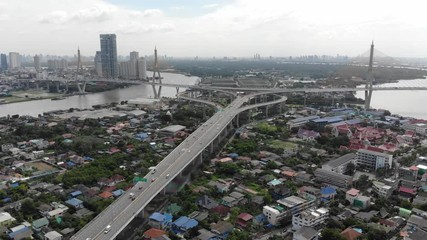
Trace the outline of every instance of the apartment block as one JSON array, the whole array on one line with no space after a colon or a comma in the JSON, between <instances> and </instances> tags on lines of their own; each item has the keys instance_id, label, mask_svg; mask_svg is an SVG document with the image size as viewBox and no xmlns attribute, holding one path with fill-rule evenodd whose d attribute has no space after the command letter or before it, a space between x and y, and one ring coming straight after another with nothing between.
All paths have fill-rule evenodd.
<instances>
[{"instance_id":1,"label":"apartment block","mask_svg":"<svg viewBox=\"0 0 427 240\"><path fill-rule=\"evenodd\" d=\"M263 208L263 212L267 219L270 224L274 225L278 225L281 220L291 220L293 215L300 213L300 212L312 207L315 205L315 201L313 200L310 201L296 196L292 196L278 200L275 205L265 206Z\"/></svg>"},{"instance_id":2,"label":"apartment block","mask_svg":"<svg viewBox=\"0 0 427 240\"><path fill-rule=\"evenodd\" d=\"M353 153L349 153L338 158L330 161L323 165L322 164L322 169L327 170L338 173L338 174L342 174L346 173L347 165L351 163L356 163L356 161L357 155Z\"/></svg>"},{"instance_id":3,"label":"apartment block","mask_svg":"<svg viewBox=\"0 0 427 240\"><path fill-rule=\"evenodd\" d=\"M357 166L366 169L370 171L375 171L381 168L390 168L392 164L392 160L393 156L389 154L373 151L365 149L359 149L357 152Z\"/></svg>"},{"instance_id":4,"label":"apartment block","mask_svg":"<svg viewBox=\"0 0 427 240\"><path fill-rule=\"evenodd\" d=\"M311 209L303 211L298 214L293 215L292 220L292 228L293 230L297 230L304 226L309 227L314 227L324 223L328 218L329 216L329 210L325 208L320 208L318 209Z\"/></svg>"},{"instance_id":5,"label":"apartment block","mask_svg":"<svg viewBox=\"0 0 427 240\"><path fill-rule=\"evenodd\" d=\"M314 172L317 181L342 188L346 189L352 185L352 183L353 177L341 174L331 171L323 169L316 169Z\"/></svg>"}]
</instances>

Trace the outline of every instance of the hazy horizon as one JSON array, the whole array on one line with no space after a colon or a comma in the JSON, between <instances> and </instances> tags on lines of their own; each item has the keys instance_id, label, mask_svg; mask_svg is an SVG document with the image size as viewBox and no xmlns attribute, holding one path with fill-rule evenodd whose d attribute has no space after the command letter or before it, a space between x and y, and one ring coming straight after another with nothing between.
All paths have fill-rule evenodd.
<instances>
[{"instance_id":1,"label":"hazy horizon","mask_svg":"<svg viewBox=\"0 0 427 240\"><path fill-rule=\"evenodd\" d=\"M0 5L0 23L3 29L0 41L0 53L19 52L25 54L64 55L73 56L79 46L83 56L93 56L99 48L99 33L115 33L117 37L117 47L119 55L127 56L131 51L139 51L141 56L151 55L155 45L159 50L159 54L181 58L198 56L203 58L218 57L250 57L257 53L262 57L280 57L310 55L338 55L357 56L367 51L372 40L380 51L391 57L427 58L427 48L422 46L427 40L427 29L423 20L424 9L422 1L412 1L410 5L395 1L366 1L348 2L339 0L323 1L305 0L297 1L213 0L204 1L192 0L65 0L61 1L49 0L28 1L18 0L1 0Z\"/></svg>"}]
</instances>

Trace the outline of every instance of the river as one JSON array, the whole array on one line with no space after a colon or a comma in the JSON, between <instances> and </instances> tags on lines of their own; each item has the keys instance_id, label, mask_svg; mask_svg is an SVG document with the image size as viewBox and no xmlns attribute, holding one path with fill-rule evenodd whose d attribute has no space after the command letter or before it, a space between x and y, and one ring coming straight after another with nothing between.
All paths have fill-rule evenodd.
<instances>
[{"instance_id":1,"label":"river","mask_svg":"<svg viewBox=\"0 0 427 240\"><path fill-rule=\"evenodd\" d=\"M122 89L117 89L99 93L72 96L62 100L53 101L49 99L31 101L0 105L0 116L4 116L16 114L35 116L44 112L58 110L73 108L90 108L94 105L114 102L118 102L141 97L150 98L154 97L151 85L135 85L130 87ZM374 91L372 99L371 107L381 109L386 109L390 111L394 114L419 118L427 119L427 107L423 105L427 103L427 91L392 91ZM194 76L190 77L181 74L169 73L162 73L164 83L171 83L194 84L199 78ZM427 79L417 79L413 80L402 80L395 83L382 84L388 87L399 87L403 86L407 87L414 86L420 87L423 86L427 87ZM171 87L162 87L162 96L167 97L175 97L176 93L176 89ZM356 92L356 97L364 99L364 92ZM180 89L181 92L186 89Z\"/></svg>"},{"instance_id":2,"label":"river","mask_svg":"<svg viewBox=\"0 0 427 240\"><path fill-rule=\"evenodd\" d=\"M0 105L0 116L15 115L13 114L36 116L44 112L74 108L81 108L79 109L91 108L93 105L124 101L135 98L153 98L154 94L151 85L140 84L142 85L134 85L127 88L117 89L109 91L83 95L77 95L65 98L66 99L53 101L49 99L37 100ZM176 83L192 85L196 83L199 78L193 76L189 77L181 74L171 73L162 73L163 81L165 83ZM161 96L166 97L175 97L176 93L176 88L172 87L162 87ZM186 89L179 89L180 92Z\"/></svg>"},{"instance_id":3,"label":"river","mask_svg":"<svg viewBox=\"0 0 427 240\"><path fill-rule=\"evenodd\" d=\"M427 91L407 91L391 90L389 91L374 91L371 102L371 107L379 109L385 109L389 110L392 114L398 114L402 116L406 116L424 119L427 119ZM427 79L415 79L413 80L401 80L396 83L391 83L381 84L381 86L388 87L427 87ZM364 99L364 92L360 91L356 92L356 97Z\"/></svg>"}]
</instances>

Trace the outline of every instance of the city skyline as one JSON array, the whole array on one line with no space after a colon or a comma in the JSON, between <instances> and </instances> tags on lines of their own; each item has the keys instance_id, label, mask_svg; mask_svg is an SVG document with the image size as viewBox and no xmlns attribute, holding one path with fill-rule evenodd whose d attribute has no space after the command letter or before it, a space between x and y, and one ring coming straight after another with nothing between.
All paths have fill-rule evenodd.
<instances>
[{"instance_id":1,"label":"city skyline","mask_svg":"<svg viewBox=\"0 0 427 240\"><path fill-rule=\"evenodd\" d=\"M353 3L344 3L336 0L324 2L306 0L297 2L241 0L228 1L220 0L199 1L193 0L174 1L170 0L150 1L84 0L70 1L54 1L42 0L37 2L4 0L0 4L0 23L4 27L0 52L20 52L32 55L40 53L58 55L74 55L76 49L79 45L83 55L93 56L99 47L98 35L102 33L115 33L119 38L117 49L119 55L126 55L132 51L138 51L143 55L151 53L155 44L165 55L177 57L220 57L224 56L237 57L250 57L257 53L264 57L272 57L307 55L343 55L356 56L365 52L369 41L375 40L381 51L393 57L427 57L427 49L420 47L427 39L427 34L423 25L422 8L414 7L423 3L416 1L410 5L395 1L381 2L360 1Z\"/></svg>"}]
</instances>

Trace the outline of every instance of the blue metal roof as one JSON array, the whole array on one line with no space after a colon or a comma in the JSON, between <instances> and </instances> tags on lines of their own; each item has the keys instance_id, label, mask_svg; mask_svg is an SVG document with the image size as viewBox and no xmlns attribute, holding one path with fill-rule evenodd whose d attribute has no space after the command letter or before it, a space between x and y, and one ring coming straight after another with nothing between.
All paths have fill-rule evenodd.
<instances>
[{"instance_id":1,"label":"blue metal roof","mask_svg":"<svg viewBox=\"0 0 427 240\"><path fill-rule=\"evenodd\" d=\"M75 191L69 194L72 195L70 196L74 197L78 196L82 194L82 192L78 190L79 191Z\"/></svg>"},{"instance_id":2,"label":"blue metal roof","mask_svg":"<svg viewBox=\"0 0 427 240\"><path fill-rule=\"evenodd\" d=\"M112 192L112 194L116 197L120 196L125 192L121 189L119 189L117 190Z\"/></svg>"},{"instance_id":3,"label":"blue metal roof","mask_svg":"<svg viewBox=\"0 0 427 240\"><path fill-rule=\"evenodd\" d=\"M17 231L9 233L9 237L12 238L13 238L17 235L19 234L30 230L28 227L24 227L22 228Z\"/></svg>"},{"instance_id":4,"label":"blue metal roof","mask_svg":"<svg viewBox=\"0 0 427 240\"><path fill-rule=\"evenodd\" d=\"M76 198L72 198L72 199L67 200L65 203L74 207L75 207L80 205L84 202Z\"/></svg>"},{"instance_id":5,"label":"blue metal roof","mask_svg":"<svg viewBox=\"0 0 427 240\"><path fill-rule=\"evenodd\" d=\"M311 120L312 122L319 123L328 122L326 123L331 123L343 121L343 118L341 117L327 117L325 118L315 119Z\"/></svg>"},{"instance_id":6,"label":"blue metal roof","mask_svg":"<svg viewBox=\"0 0 427 240\"><path fill-rule=\"evenodd\" d=\"M179 228L187 230L197 226L198 225L198 221L195 220L187 217L186 216L182 216L176 220L173 224L174 225Z\"/></svg>"},{"instance_id":7,"label":"blue metal roof","mask_svg":"<svg viewBox=\"0 0 427 240\"><path fill-rule=\"evenodd\" d=\"M322 191L320 191L323 196L323 194L326 195L335 194L336 192L335 188L331 187L325 187L320 190Z\"/></svg>"},{"instance_id":8,"label":"blue metal roof","mask_svg":"<svg viewBox=\"0 0 427 240\"><path fill-rule=\"evenodd\" d=\"M158 212L154 212L154 213L150 215L149 219L152 220L159 222L161 222L165 220L165 219L164 215Z\"/></svg>"},{"instance_id":9,"label":"blue metal roof","mask_svg":"<svg viewBox=\"0 0 427 240\"><path fill-rule=\"evenodd\" d=\"M174 221L173 224L178 227L180 227L184 225L189 219L189 218L185 216L181 216L181 217Z\"/></svg>"}]
</instances>

